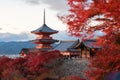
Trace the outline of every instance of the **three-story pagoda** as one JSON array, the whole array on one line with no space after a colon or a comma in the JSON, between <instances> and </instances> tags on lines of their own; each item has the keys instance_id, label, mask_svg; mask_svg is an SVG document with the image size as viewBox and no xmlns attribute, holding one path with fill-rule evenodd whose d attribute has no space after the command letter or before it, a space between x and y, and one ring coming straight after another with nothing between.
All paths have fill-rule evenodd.
<instances>
[{"instance_id":1,"label":"three-story pagoda","mask_svg":"<svg viewBox=\"0 0 120 80\"><path fill-rule=\"evenodd\" d=\"M57 42L59 41L54 39L50 36L53 34L58 33L58 31L52 29L46 25L45 20L45 9L44 11L44 21L43 25L39 28L31 32L32 33L36 34L37 35L38 35L37 39L36 39L32 41L33 43L37 44L36 48L38 49L45 50L45 51L51 49L52 49L51 43L52 44L56 42Z\"/></svg>"}]
</instances>

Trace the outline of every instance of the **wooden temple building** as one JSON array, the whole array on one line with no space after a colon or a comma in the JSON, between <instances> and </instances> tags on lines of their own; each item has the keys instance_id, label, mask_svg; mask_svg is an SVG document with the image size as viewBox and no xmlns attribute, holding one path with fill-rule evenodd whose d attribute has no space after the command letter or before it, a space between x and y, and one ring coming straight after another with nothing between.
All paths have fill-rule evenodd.
<instances>
[{"instance_id":1,"label":"wooden temple building","mask_svg":"<svg viewBox=\"0 0 120 80\"><path fill-rule=\"evenodd\" d=\"M59 50L62 55L66 58L77 57L84 58L88 58L94 55L94 53L95 55L94 50L100 49L101 47L96 45L96 40L87 40L83 42L78 41L80 40L68 41L62 41L56 40L51 37L52 34L55 34L59 32L57 31L52 29L46 25L45 20L45 10L44 12L44 20L43 25L39 28L31 32L32 33L37 35L37 37L34 41L33 39L32 42L37 45L36 46L35 48L23 48L20 53L20 55L25 56L26 54L35 53L45 52L53 50ZM59 42L56 47L53 47L52 44L56 43L54 42Z\"/></svg>"},{"instance_id":2,"label":"wooden temple building","mask_svg":"<svg viewBox=\"0 0 120 80\"><path fill-rule=\"evenodd\" d=\"M79 40L74 40L76 41L60 41L60 43L52 50L59 50L64 57L66 58L77 57L81 57L81 50L79 46L80 44Z\"/></svg>"},{"instance_id":3,"label":"wooden temple building","mask_svg":"<svg viewBox=\"0 0 120 80\"><path fill-rule=\"evenodd\" d=\"M99 50L103 49L102 48L102 47L98 45L96 40L94 39L88 39L90 40L85 40L85 41L80 43L80 46L79 46L81 50L81 54L83 58L87 58L92 57L94 56L96 51Z\"/></svg>"}]
</instances>

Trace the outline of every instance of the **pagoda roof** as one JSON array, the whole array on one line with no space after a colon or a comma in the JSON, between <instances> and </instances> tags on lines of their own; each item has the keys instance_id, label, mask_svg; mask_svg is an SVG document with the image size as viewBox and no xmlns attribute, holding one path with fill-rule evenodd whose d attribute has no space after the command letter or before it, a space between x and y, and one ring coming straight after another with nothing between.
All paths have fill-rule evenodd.
<instances>
[{"instance_id":1,"label":"pagoda roof","mask_svg":"<svg viewBox=\"0 0 120 80\"><path fill-rule=\"evenodd\" d=\"M35 39L37 40L32 40L32 42L39 43L39 42L42 43L51 43L49 44L56 42L58 42L58 40L50 39Z\"/></svg>"},{"instance_id":2,"label":"pagoda roof","mask_svg":"<svg viewBox=\"0 0 120 80\"><path fill-rule=\"evenodd\" d=\"M45 24L44 23L41 27L31 32L34 33L57 33L59 31L55 30L54 30L49 27Z\"/></svg>"},{"instance_id":3,"label":"pagoda roof","mask_svg":"<svg viewBox=\"0 0 120 80\"><path fill-rule=\"evenodd\" d=\"M43 23L43 25L39 28L31 32L32 33L37 33L35 34L44 33L53 34L59 32L57 30L53 30L53 29L47 26L45 22L46 22L45 17L45 8L44 10Z\"/></svg>"}]
</instances>

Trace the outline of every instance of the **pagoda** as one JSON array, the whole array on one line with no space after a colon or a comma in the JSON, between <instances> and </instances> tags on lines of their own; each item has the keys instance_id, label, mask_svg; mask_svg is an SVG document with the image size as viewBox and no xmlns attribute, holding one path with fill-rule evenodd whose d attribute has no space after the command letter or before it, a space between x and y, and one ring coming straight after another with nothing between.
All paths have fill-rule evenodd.
<instances>
[{"instance_id":1,"label":"pagoda","mask_svg":"<svg viewBox=\"0 0 120 80\"><path fill-rule=\"evenodd\" d=\"M34 40L31 41L36 44L37 44L36 47L36 49L41 49L39 50L47 51L51 49L52 49L51 43L52 44L56 42L57 42L59 41L54 39L50 36L53 34L58 33L58 31L52 29L46 25L45 20L45 8L44 10L44 15L43 20L44 18L43 23L43 25L39 28L33 31L31 31L31 33L36 34L38 37Z\"/></svg>"}]
</instances>

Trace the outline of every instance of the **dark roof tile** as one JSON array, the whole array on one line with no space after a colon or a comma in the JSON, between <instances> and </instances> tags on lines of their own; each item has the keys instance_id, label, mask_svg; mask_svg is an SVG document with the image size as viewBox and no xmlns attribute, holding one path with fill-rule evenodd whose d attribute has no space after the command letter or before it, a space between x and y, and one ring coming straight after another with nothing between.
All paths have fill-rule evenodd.
<instances>
[{"instance_id":1,"label":"dark roof tile","mask_svg":"<svg viewBox=\"0 0 120 80\"><path fill-rule=\"evenodd\" d=\"M90 48L102 48L102 47L98 45L96 40L86 40L86 42L85 40L83 44L87 47Z\"/></svg>"},{"instance_id":2,"label":"dark roof tile","mask_svg":"<svg viewBox=\"0 0 120 80\"><path fill-rule=\"evenodd\" d=\"M34 33L40 33L38 32L43 33L57 33L58 31L52 29L45 24L44 23L41 27L31 32Z\"/></svg>"},{"instance_id":3,"label":"dark roof tile","mask_svg":"<svg viewBox=\"0 0 120 80\"><path fill-rule=\"evenodd\" d=\"M57 45L54 49L54 50L65 51L67 51L69 48L73 48L76 44L77 45L76 43L78 43L78 40L74 41L61 41L60 44Z\"/></svg>"}]
</instances>

